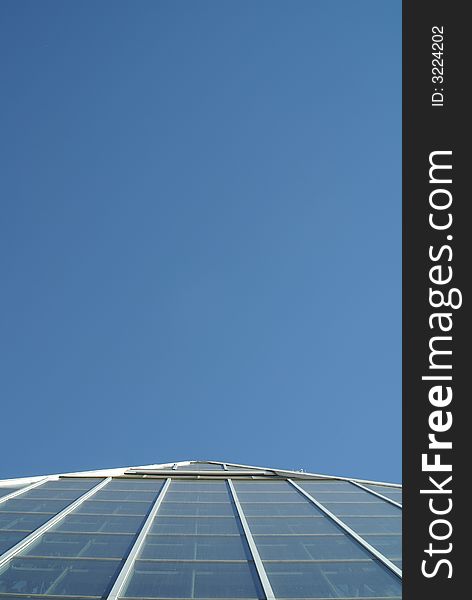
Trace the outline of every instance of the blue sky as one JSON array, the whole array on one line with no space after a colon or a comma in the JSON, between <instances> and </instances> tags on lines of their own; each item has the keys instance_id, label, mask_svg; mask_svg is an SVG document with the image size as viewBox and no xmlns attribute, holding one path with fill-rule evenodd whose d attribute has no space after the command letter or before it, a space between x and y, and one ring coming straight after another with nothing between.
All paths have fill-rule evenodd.
<instances>
[{"instance_id":1,"label":"blue sky","mask_svg":"<svg viewBox=\"0 0 472 600\"><path fill-rule=\"evenodd\" d=\"M2 413L0 477L4 477L191 459L211 459L396 481L401 480L401 5L400 1L210 0L81 2L5 0L0 4L0 42L3 59L0 105L1 212L0 237L0 348Z\"/></svg>"}]
</instances>

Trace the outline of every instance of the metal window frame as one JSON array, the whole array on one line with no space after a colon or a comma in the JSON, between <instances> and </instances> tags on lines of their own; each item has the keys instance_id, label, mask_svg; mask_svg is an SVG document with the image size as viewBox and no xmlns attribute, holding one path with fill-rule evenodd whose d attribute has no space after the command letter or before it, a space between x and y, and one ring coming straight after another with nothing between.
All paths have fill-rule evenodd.
<instances>
[{"instance_id":1,"label":"metal window frame","mask_svg":"<svg viewBox=\"0 0 472 600\"><path fill-rule=\"evenodd\" d=\"M232 498L236 508L254 563L258 575L265 595L267 600L275 600L275 595L264 567L262 560L260 556L254 539L251 532L235 488L231 479L227 479Z\"/></svg>"},{"instance_id":2,"label":"metal window frame","mask_svg":"<svg viewBox=\"0 0 472 600\"><path fill-rule=\"evenodd\" d=\"M327 516L345 531L350 537L354 539L376 559L380 561L385 566L401 580L402 578L402 570L365 540L345 523L322 504L302 488L290 479L288 479L289 483L294 487Z\"/></svg>"},{"instance_id":3,"label":"metal window frame","mask_svg":"<svg viewBox=\"0 0 472 600\"><path fill-rule=\"evenodd\" d=\"M146 537L150 529L155 516L171 483L171 479L167 478L158 495L134 543L122 568L119 573L111 589L107 596L107 600L116 600L122 591L131 573L132 569Z\"/></svg>"},{"instance_id":4,"label":"metal window frame","mask_svg":"<svg viewBox=\"0 0 472 600\"><path fill-rule=\"evenodd\" d=\"M51 518L38 528L33 531L22 540L4 553L0 558L0 568L26 548L38 538L50 529L84 502L105 486L112 478L108 477L101 481L96 485L87 491L57 514L52 516Z\"/></svg>"},{"instance_id":5,"label":"metal window frame","mask_svg":"<svg viewBox=\"0 0 472 600\"><path fill-rule=\"evenodd\" d=\"M402 509L402 504L397 502L394 500L382 494L363 485L362 484L355 481L352 481L353 484L358 487L371 494L376 496L389 503L401 509Z\"/></svg>"}]
</instances>

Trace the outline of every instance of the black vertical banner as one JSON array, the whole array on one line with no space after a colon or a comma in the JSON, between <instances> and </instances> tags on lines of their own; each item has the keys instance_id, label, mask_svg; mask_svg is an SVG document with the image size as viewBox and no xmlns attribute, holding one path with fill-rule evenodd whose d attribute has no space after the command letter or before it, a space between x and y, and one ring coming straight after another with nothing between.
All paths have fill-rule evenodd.
<instances>
[{"instance_id":1,"label":"black vertical banner","mask_svg":"<svg viewBox=\"0 0 472 600\"><path fill-rule=\"evenodd\" d=\"M403 407L404 535L403 596L405 600L441 600L470 597L466 582L470 577L471 497L472 419L468 417L472 397L468 379L472 378L472 362L468 345L470 330L470 279L472 275L472 205L470 151L470 102L467 97L471 86L469 61L471 57L469 23L466 17L466 3L457 1L411 0L403 2Z\"/></svg>"}]
</instances>

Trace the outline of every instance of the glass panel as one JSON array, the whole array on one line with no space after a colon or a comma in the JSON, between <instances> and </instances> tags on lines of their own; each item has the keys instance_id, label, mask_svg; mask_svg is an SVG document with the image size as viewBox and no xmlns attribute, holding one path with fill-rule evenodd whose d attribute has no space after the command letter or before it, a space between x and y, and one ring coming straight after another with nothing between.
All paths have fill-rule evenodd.
<instances>
[{"instance_id":1,"label":"glass panel","mask_svg":"<svg viewBox=\"0 0 472 600\"><path fill-rule=\"evenodd\" d=\"M173 501L178 502L230 502L230 498L227 491L216 492L208 491L210 492L188 491L173 491L172 488L165 494L165 501L169 502Z\"/></svg>"},{"instance_id":2,"label":"glass panel","mask_svg":"<svg viewBox=\"0 0 472 600\"><path fill-rule=\"evenodd\" d=\"M51 518L51 514L17 513L0 513L0 529L11 529L29 531L35 529Z\"/></svg>"},{"instance_id":3,"label":"glass panel","mask_svg":"<svg viewBox=\"0 0 472 600\"><path fill-rule=\"evenodd\" d=\"M125 501L138 501L153 502L159 493L155 491L129 491L119 490L109 491L105 489L96 492L93 496L93 500Z\"/></svg>"},{"instance_id":4,"label":"glass panel","mask_svg":"<svg viewBox=\"0 0 472 600\"><path fill-rule=\"evenodd\" d=\"M151 527L150 533L161 534L225 534L240 533L239 525L236 518L226 517L157 517Z\"/></svg>"},{"instance_id":5,"label":"glass panel","mask_svg":"<svg viewBox=\"0 0 472 600\"><path fill-rule=\"evenodd\" d=\"M245 516L255 516L259 515L264 516L271 516L275 515L288 516L309 515L318 514L318 510L314 505L307 501L301 503L297 502L287 503L245 503L242 505Z\"/></svg>"},{"instance_id":6,"label":"glass panel","mask_svg":"<svg viewBox=\"0 0 472 600\"><path fill-rule=\"evenodd\" d=\"M360 559L371 558L371 555L356 542L346 535L338 534L340 535L284 536L254 536L255 541L260 555L263 560L312 560L335 559Z\"/></svg>"},{"instance_id":7,"label":"glass panel","mask_svg":"<svg viewBox=\"0 0 472 600\"><path fill-rule=\"evenodd\" d=\"M186 481L172 481L169 491L181 491L204 492L227 492L227 485L225 481L210 481L188 480Z\"/></svg>"},{"instance_id":8,"label":"glass panel","mask_svg":"<svg viewBox=\"0 0 472 600\"><path fill-rule=\"evenodd\" d=\"M59 524L55 526L55 531L72 532L99 532L130 533L136 533L140 528L145 518L138 516L88 515L71 514L63 519Z\"/></svg>"},{"instance_id":9,"label":"glass panel","mask_svg":"<svg viewBox=\"0 0 472 600\"><path fill-rule=\"evenodd\" d=\"M402 536L393 534L394 535L367 535L363 536L365 540L385 556L390 559L395 558L402 558Z\"/></svg>"},{"instance_id":10,"label":"glass panel","mask_svg":"<svg viewBox=\"0 0 472 600\"><path fill-rule=\"evenodd\" d=\"M44 500L23 498L19 497L6 501L0 505L2 512L8 511L19 512L43 512L55 514L61 510L71 502L67 500Z\"/></svg>"},{"instance_id":11,"label":"glass panel","mask_svg":"<svg viewBox=\"0 0 472 600\"><path fill-rule=\"evenodd\" d=\"M402 570L402 560L393 560L392 562L398 567Z\"/></svg>"},{"instance_id":12,"label":"glass panel","mask_svg":"<svg viewBox=\"0 0 472 600\"><path fill-rule=\"evenodd\" d=\"M89 490L100 483L104 478L89 479L79 478L68 478L66 479L61 479L53 481L48 481L42 484L38 489L67 489L82 490L84 494L88 490Z\"/></svg>"},{"instance_id":13,"label":"glass panel","mask_svg":"<svg viewBox=\"0 0 472 600\"><path fill-rule=\"evenodd\" d=\"M177 466L177 470L183 470L198 471L202 470L219 471L223 470L223 465L218 465L206 463L192 463L188 465L181 465Z\"/></svg>"},{"instance_id":14,"label":"glass panel","mask_svg":"<svg viewBox=\"0 0 472 600\"><path fill-rule=\"evenodd\" d=\"M45 488L42 486L29 491L19 497L20 498L25 498L32 499L30 498L49 499L68 499L72 501L76 499L80 496L86 491L82 490L76 490L66 489L62 490L57 488L51 489Z\"/></svg>"},{"instance_id":15,"label":"glass panel","mask_svg":"<svg viewBox=\"0 0 472 600\"><path fill-rule=\"evenodd\" d=\"M125 596L144 598L148 597L161 598L264 598L253 565L247 562L239 563L189 563L165 562L167 563L137 561L125 592Z\"/></svg>"},{"instance_id":16,"label":"glass panel","mask_svg":"<svg viewBox=\"0 0 472 600\"><path fill-rule=\"evenodd\" d=\"M266 481L260 482L255 480L253 481L234 481L233 483L239 497L239 492L279 492L283 491L288 492L295 490L288 482L284 481Z\"/></svg>"},{"instance_id":17,"label":"glass panel","mask_svg":"<svg viewBox=\"0 0 472 600\"><path fill-rule=\"evenodd\" d=\"M280 598L341 598L361 597L366 598L373 597L377 598L384 597L401 597L401 582L396 576L385 569L381 564L375 561L370 560L362 562L292 563L264 563L271 584L276 596Z\"/></svg>"},{"instance_id":18,"label":"glass panel","mask_svg":"<svg viewBox=\"0 0 472 600\"><path fill-rule=\"evenodd\" d=\"M160 491L164 483L164 479L140 479L134 478L126 479L114 479L106 485L105 489L106 491L117 490L122 490L129 491L133 490L140 491Z\"/></svg>"},{"instance_id":19,"label":"glass panel","mask_svg":"<svg viewBox=\"0 0 472 600\"><path fill-rule=\"evenodd\" d=\"M27 535L27 533L22 531L0 531L0 554L4 553Z\"/></svg>"},{"instance_id":20,"label":"glass panel","mask_svg":"<svg viewBox=\"0 0 472 600\"><path fill-rule=\"evenodd\" d=\"M328 509L356 532L361 535L372 533L401 533L401 509L389 503L366 491L359 488L357 492L332 492L320 493L311 491L312 495Z\"/></svg>"},{"instance_id":21,"label":"glass panel","mask_svg":"<svg viewBox=\"0 0 472 600\"><path fill-rule=\"evenodd\" d=\"M318 492L306 490L309 493L317 500L322 503L329 502L371 502L375 503L379 501L379 498L361 490L358 492ZM305 490L305 486L299 486L301 487Z\"/></svg>"},{"instance_id":22,"label":"glass panel","mask_svg":"<svg viewBox=\"0 0 472 600\"><path fill-rule=\"evenodd\" d=\"M383 495L397 502L402 503L402 488L392 488L387 486L373 485L366 485L364 486Z\"/></svg>"},{"instance_id":23,"label":"glass panel","mask_svg":"<svg viewBox=\"0 0 472 600\"><path fill-rule=\"evenodd\" d=\"M233 506L229 503L187 503L163 502L159 509L159 515L198 515L207 516L234 515L234 511Z\"/></svg>"},{"instance_id":24,"label":"glass panel","mask_svg":"<svg viewBox=\"0 0 472 600\"><path fill-rule=\"evenodd\" d=\"M402 533L402 521L401 517L343 517L343 522L345 523L355 531L360 534L377 533Z\"/></svg>"},{"instance_id":25,"label":"glass panel","mask_svg":"<svg viewBox=\"0 0 472 600\"><path fill-rule=\"evenodd\" d=\"M248 517L247 520L251 530L254 535L259 534L306 534L329 533L337 533L343 531L336 524L326 517L282 517L278 518L266 517Z\"/></svg>"},{"instance_id":26,"label":"glass panel","mask_svg":"<svg viewBox=\"0 0 472 600\"><path fill-rule=\"evenodd\" d=\"M0 574L0 592L7 593L73 595L93 595L101 596L107 589L113 576L121 564L119 561L81 560L81 561L62 559L14 558Z\"/></svg>"},{"instance_id":27,"label":"glass panel","mask_svg":"<svg viewBox=\"0 0 472 600\"><path fill-rule=\"evenodd\" d=\"M307 501L304 496L295 490L292 492L288 491L272 492L238 492L238 498L240 502L248 503L251 502L267 502L271 503L278 502L299 502L306 503Z\"/></svg>"},{"instance_id":28,"label":"glass panel","mask_svg":"<svg viewBox=\"0 0 472 600\"><path fill-rule=\"evenodd\" d=\"M0 592L0 598L3 600L25 600L29 598L34 598L48 600L84 600L84 597L71 596L49 595L18 595L8 594L6 595ZM87 599L91 599L95 598L99 600L102 598L99 596L87 596Z\"/></svg>"},{"instance_id":29,"label":"glass panel","mask_svg":"<svg viewBox=\"0 0 472 600\"><path fill-rule=\"evenodd\" d=\"M352 515L367 516L379 516L388 515L397 516L401 515L401 509L384 501L373 503L364 502L354 503L323 503L324 506L334 514L338 516Z\"/></svg>"},{"instance_id":30,"label":"glass panel","mask_svg":"<svg viewBox=\"0 0 472 600\"><path fill-rule=\"evenodd\" d=\"M36 556L61 557L118 558L124 558L127 554L135 538L135 535L75 534L47 533L42 536L25 550L24 555Z\"/></svg>"},{"instance_id":31,"label":"glass panel","mask_svg":"<svg viewBox=\"0 0 472 600\"><path fill-rule=\"evenodd\" d=\"M362 489L355 486L351 486L357 491L348 493L344 492L332 493L320 493L318 489L315 490L310 484L303 484L302 487L322 503L329 502L377 502L382 501L378 497ZM401 502L400 495L396 492L392 493L388 491L396 488L382 488L387 490L386 496ZM379 489L383 486L366 486L375 491L382 493L384 492Z\"/></svg>"},{"instance_id":32,"label":"glass panel","mask_svg":"<svg viewBox=\"0 0 472 600\"><path fill-rule=\"evenodd\" d=\"M78 513L97 514L120 514L143 515L147 514L150 508L150 502L123 502L101 501L88 500L79 506L76 512Z\"/></svg>"},{"instance_id":33,"label":"glass panel","mask_svg":"<svg viewBox=\"0 0 472 600\"><path fill-rule=\"evenodd\" d=\"M338 491L355 491L359 489L349 482L343 481L306 481L294 480L297 484L308 492L312 491L315 493L319 492Z\"/></svg>"},{"instance_id":34,"label":"glass panel","mask_svg":"<svg viewBox=\"0 0 472 600\"><path fill-rule=\"evenodd\" d=\"M157 559L207 560L246 560L251 558L247 551L245 543L242 537L238 535L232 536L171 536L173 535L164 536L148 535L141 553L140 558Z\"/></svg>"}]
</instances>

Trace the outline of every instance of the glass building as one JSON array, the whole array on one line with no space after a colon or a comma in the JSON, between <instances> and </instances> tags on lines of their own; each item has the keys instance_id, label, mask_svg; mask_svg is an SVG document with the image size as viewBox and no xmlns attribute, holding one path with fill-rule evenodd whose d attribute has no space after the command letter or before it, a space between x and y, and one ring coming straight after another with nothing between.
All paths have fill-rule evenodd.
<instances>
[{"instance_id":1,"label":"glass building","mask_svg":"<svg viewBox=\"0 0 472 600\"><path fill-rule=\"evenodd\" d=\"M401 485L218 462L191 461L127 468L0 481L0 599L40 598L85 600L98 599L308 599L348 598L401 599Z\"/></svg>"}]
</instances>

